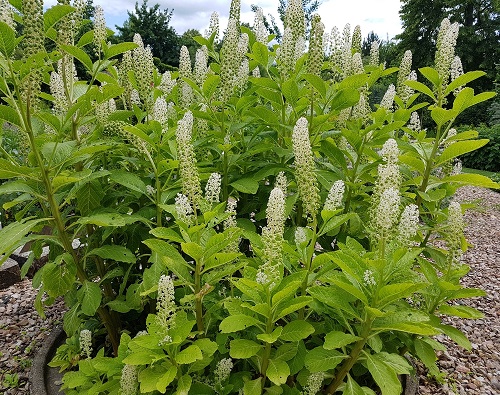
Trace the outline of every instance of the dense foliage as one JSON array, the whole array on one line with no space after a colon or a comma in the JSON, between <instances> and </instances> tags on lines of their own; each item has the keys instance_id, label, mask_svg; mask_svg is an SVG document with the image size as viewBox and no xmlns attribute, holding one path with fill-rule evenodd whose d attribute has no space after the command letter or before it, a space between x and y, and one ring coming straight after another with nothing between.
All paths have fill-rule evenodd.
<instances>
[{"instance_id":1,"label":"dense foliage","mask_svg":"<svg viewBox=\"0 0 500 395\"><path fill-rule=\"evenodd\" d=\"M474 127L461 126L459 130L468 130L472 129L478 131L478 137L489 140L488 144L476 151L471 152L461 156L461 159L464 167L494 172L500 172L500 124L496 124L491 127L484 126Z\"/></svg>"},{"instance_id":2,"label":"dense foliage","mask_svg":"<svg viewBox=\"0 0 500 395\"><path fill-rule=\"evenodd\" d=\"M469 269L460 259L468 245L463 236L462 208L452 195L462 184L498 188L488 177L460 173L456 158L488 143L473 131L457 133L452 124L463 111L495 96L489 92L477 93L465 85L485 75L478 70L461 74L451 67L458 29L446 19L441 24L434 66L412 71L411 52L407 52L399 69L383 67L374 44L368 61L361 62L361 29L344 29L343 36L323 45L324 27L318 14L313 16L308 46L301 0L288 1L282 44L273 46L260 14L251 30L239 23L239 1L231 1L230 18L219 50L217 20L213 19L207 36L194 38L199 44L193 68L187 47L180 48L179 71L161 73L155 68L152 51L137 34L131 42L110 45L102 11L97 6L93 30L74 40L81 21L83 3L58 4L44 12L40 0L23 2L0 0L0 116L4 138L0 150L0 190L4 209L15 210L16 221L0 230L0 256L6 257L19 246L32 241L32 249L23 273L47 245L50 249L48 261L32 280L39 293L35 304L39 311L62 296L69 308L63 319L67 338L50 365L64 369L63 388L67 394L277 394L292 395L325 393L397 395L403 390L398 375L413 373L407 358L419 359L437 377L436 350L446 349L433 336L442 333L467 349L471 345L462 333L441 320L448 315L477 319L481 313L460 303L460 299L485 295L482 290L465 288L459 282ZM383 77L394 80L373 110L369 105L372 87ZM422 130L416 111L430 113L432 130ZM84 49L93 44L97 59L93 62ZM80 63L90 78L75 73L75 63ZM47 52L44 39L53 41L57 50ZM14 21L23 24L24 36L17 35ZM13 134L19 139L22 153L14 150Z\"/></svg>"}]
</instances>

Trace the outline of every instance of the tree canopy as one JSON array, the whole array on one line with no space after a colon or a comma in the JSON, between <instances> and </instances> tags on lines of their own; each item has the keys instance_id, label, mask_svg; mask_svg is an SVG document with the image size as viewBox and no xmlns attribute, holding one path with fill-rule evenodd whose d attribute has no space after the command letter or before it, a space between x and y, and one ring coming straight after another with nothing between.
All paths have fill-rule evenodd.
<instances>
[{"instance_id":1,"label":"tree canopy","mask_svg":"<svg viewBox=\"0 0 500 395\"><path fill-rule=\"evenodd\" d=\"M180 52L179 38L174 28L169 24L173 14L173 9L169 11L169 9L161 10L159 3L149 8L147 0L143 0L141 7L136 1L134 13L127 11L128 18L124 23L123 27L116 26L118 32L118 41L132 41L135 33L140 34L144 44L150 46L154 57L158 58L160 62L168 65L177 66L179 61L179 50Z\"/></svg>"}]
</instances>

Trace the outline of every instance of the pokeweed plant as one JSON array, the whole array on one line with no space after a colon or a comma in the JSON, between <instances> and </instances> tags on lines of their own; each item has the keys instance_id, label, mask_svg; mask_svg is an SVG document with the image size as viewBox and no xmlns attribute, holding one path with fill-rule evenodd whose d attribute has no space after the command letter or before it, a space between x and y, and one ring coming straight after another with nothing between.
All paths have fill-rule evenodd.
<instances>
[{"instance_id":1,"label":"pokeweed plant","mask_svg":"<svg viewBox=\"0 0 500 395\"><path fill-rule=\"evenodd\" d=\"M220 44L216 14L205 36L195 38L200 45L194 66L185 47L181 49L179 71L161 74L155 69L151 51L137 34L132 43L109 44L102 8L97 7L93 30L76 39L84 4L63 1L44 12L42 2L3 1L0 17L0 120L22 142L17 152L8 143L0 147L0 189L6 210L16 208L16 221L0 230L0 253L5 258L19 246L31 242L31 252L23 274L48 245L49 259L32 280L39 291L36 304L39 311L62 295L68 306L63 322L68 338L50 364L64 369L63 388L67 394L107 393L228 394L375 394L391 395L403 392L398 375L414 373L408 358L420 359L434 376L438 376L435 350L445 349L433 336L443 333L465 348L471 347L462 332L441 322L446 315L477 319L482 314L455 301L484 294L482 290L465 288L459 282L469 269L460 259L468 245L463 236L462 206L452 196L462 184L498 188L488 177L461 173L457 157L487 144L472 131L457 133L452 126L460 112L495 95L475 92L465 85L485 74L479 71L463 73L454 49L459 27L445 19L440 27L434 66L411 71L411 51L406 51L399 69L380 65L376 43L368 62L360 57L359 27L325 35L319 14L313 17L307 46L301 1L289 1L282 41L276 44L266 32L259 9L252 29L239 25L240 2L232 0L228 25ZM393 80L380 104L370 105L370 88L382 77ZM428 110L436 128L421 131L419 114ZM45 37L53 44L46 50Z\"/></svg>"}]
</instances>

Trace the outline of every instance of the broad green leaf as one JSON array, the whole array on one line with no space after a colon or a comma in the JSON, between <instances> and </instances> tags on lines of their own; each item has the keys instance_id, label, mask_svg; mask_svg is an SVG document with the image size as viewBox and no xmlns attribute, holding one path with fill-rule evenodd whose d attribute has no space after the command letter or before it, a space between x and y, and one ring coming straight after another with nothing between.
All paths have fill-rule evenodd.
<instances>
[{"instance_id":1,"label":"broad green leaf","mask_svg":"<svg viewBox=\"0 0 500 395\"><path fill-rule=\"evenodd\" d=\"M230 341L230 349L229 353L232 358L239 359L246 359L251 357L255 355L262 349L261 345L251 340L243 339L236 339Z\"/></svg>"},{"instance_id":2,"label":"broad green leaf","mask_svg":"<svg viewBox=\"0 0 500 395\"><path fill-rule=\"evenodd\" d=\"M287 379L290 374L290 370L288 364L284 361L280 359L270 359L267 371L267 376L271 382L277 385L281 385L286 383Z\"/></svg>"},{"instance_id":3,"label":"broad green leaf","mask_svg":"<svg viewBox=\"0 0 500 395\"><path fill-rule=\"evenodd\" d=\"M0 185L0 195L4 194L8 194L20 192L23 193L27 193L34 196L36 195L34 190L24 182L20 181L13 181L9 182L6 182Z\"/></svg>"},{"instance_id":4,"label":"broad green leaf","mask_svg":"<svg viewBox=\"0 0 500 395\"><path fill-rule=\"evenodd\" d=\"M222 333L228 333L237 332L248 328L249 327L259 324L259 320L253 317L247 315L241 314L232 315L227 317L223 319L219 326Z\"/></svg>"},{"instance_id":5,"label":"broad green leaf","mask_svg":"<svg viewBox=\"0 0 500 395\"><path fill-rule=\"evenodd\" d=\"M405 81L405 84L411 88L419 92L423 93L431 98L435 101L436 100L434 95L431 89L422 83L417 81L412 80L409 80Z\"/></svg>"},{"instance_id":6,"label":"broad green leaf","mask_svg":"<svg viewBox=\"0 0 500 395\"><path fill-rule=\"evenodd\" d=\"M312 373L319 372L324 372L333 369L347 357L341 353L335 350L326 350L321 346L313 349L309 350L305 358L305 365L308 370Z\"/></svg>"},{"instance_id":7,"label":"broad green leaf","mask_svg":"<svg viewBox=\"0 0 500 395\"><path fill-rule=\"evenodd\" d=\"M437 325L438 328L445 334L449 337L456 343L460 346L470 351L471 349L471 344L470 342L465 335L461 331L450 325Z\"/></svg>"},{"instance_id":8,"label":"broad green leaf","mask_svg":"<svg viewBox=\"0 0 500 395\"><path fill-rule=\"evenodd\" d=\"M162 240L154 239L149 239L142 242L146 245L155 253L161 257L161 262L170 270L183 281L187 284L193 283L193 280L188 265L180 253L173 246L166 242Z\"/></svg>"},{"instance_id":9,"label":"broad green leaf","mask_svg":"<svg viewBox=\"0 0 500 395\"><path fill-rule=\"evenodd\" d=\"M175 361L179 364L190 364L196 361L197 360L201 360L203 357L201 350L198 346L194 345L191 345L186 348L178 353L175 357Z\"/></svg>"},{"instance_id":10,"label":"broad green leaf","mask_svg":"<svg viewBox=\"0 0 500 395\"><path fill-rule=\"evenodd\" d=\"M256 41L253 45L252 48L252 54L251 54L253 59L266 68L267 68L269 51L266 45Z\"/></svg>"},{"instance_id":11,"label":"broad green leaf","mask_svg":"<svg viewBox=\"0 0 500 395\"><path fill-rule=\"evenodd\" d=\"M77 147L77 141L67 141L65 142L49 142L43 145L41 149L41 152L46 161L52 165L56 165L60 164L69 158Z\"/></svg>"},{"instance_id":12,"label":"broad green leaf","mask_svg":"<svg viewBox=\"0 0 500 395\"><path fill-rule=\"evenodd\" d=\"M0 53L4 55L5 58L10 58L10 57L14 51L16 44L16 39L14 30L8 25L4 22L0 20Z\"/></svg>"},{"instance_id":13,"label":"broad green leaf","mask_svg":"<svg viewBox=\"0 0 500 395\"><path fill-rule=\"evenodd\" d=\"M97 226L101 226L105 227L110 226L116 227L117 226L124 226L138 221L139 219L136 217L121 214L117 213L102 213L80 218L77 222L81 224L92 224Z\"/></svg>"},{"instance_id":14,"label":"broad green leaf","mask_svg":"<svg viewBox=\"0 0 500 395\"><path fill-rule=\"evenodd\" d=\"M81 303L82 308L82 312L86 315L91 317L95 314L101 303L102 297L101 289L98 284L90 281L85 281L79 291L83 293L83 297Z\"/></svg>"},{"instance_id":15,"label":"broad green leaf","mask_svg":"<svg viewBox=\"0 0 500 395\"><path fill-rule=\"evenodd\" d=\"M432 336L440 333L432 326L428 324L421 323L401 322L399 323L392 323L378 324L374 325L373 330L376 331L398 331L415 334L426 336Z\"/></svg>"},{"instance_id":16,"label":"broad green leaf","mask_svg":"<svg viewBox=\"0 0 500 395\"><path fill-rule=\"evenodd\" d=\"M14 222L1 229L0 230L0 256L4 254L9 253L17 247L23 243L22 239L38 224L47 220L43 219L34 219L23 222Z\"/></svg>"},{"instance_id":17,"label":"broad green leaf","mask_svg":"<svg viewBox=\"0 0 500 395\"><path fill-rule=\"evenodd\" d=\"M415 351L418 357L424 364L432 375L436 377L439 373L439 370L436 364L437 357L435 352L431 345L426 342L422 340L417 338L414 343Z\"/></svg>"},{"instance_id":18,"label":"broad green leaf","mask_svg":"<svg viewBox=\"0 0 500 395\"><path fill-rule=\"evenodd\" d=\"M69 262L60 264L52 262L50 262L45 265L42 276L45 288L49 296L56 297L64 295L71 290L76 279L76 267L73 262ZM60 256L57 258L65 258L69 261L71 257L64 253L64 256Z\"/></svg>"},{"instance_id":19,"label":"broad green leaf","mask_svg":"<svg viewBox=\"0 0 500 395\"><path fill-rule=\"evenodd\" d=\"M484 317L484 314L476 309L468 306L460 305L456 305L452 306L450 305L444 304L439 307L439 313L446 314L452 316L469 319L479 319Z\"/></svg>"},{"instance_id":20,"label":"broad green leaf","mask_svg":"<svg viewBox=\"0 0 500 395\"><path fill-rule=\"evenodd\" d=\"M496 93L494 92L481 92L473 97L470 102L469 107L480 103L484 101L488 100L496 96Z\"/></svg>"},{"instance_id":21,"label":"broad green leaf","mask_svg":"<svg viewBox=\"0 0 500 395\"><path fill-rule=\"evenodd\" d=\"M466 87L461 90L457 95L453 103L453 111L454 111L458 114L460 113L472 105L471 101L474 97L474 91L472 88Z\"/></svg>"},{"instance_id":22,"label":"broad green leaf","mask_svg":"<svg viewBox=\"0 0 500 395\"><path fill-rule=\"evenodd\" d=\"M407 375L412 374L413 368L405 357L395 353L381 352L376 353L378 354L373 355L373 358L376 358L382 361L390 367L395 370L396 373L402 375Z\"/></svg>"},{"instance_id":23,"label":"broad green leaf","mask_svg":"<svg viewBox=\"0 0 500 395\"><path fill-rule=\"evenodd\" d=\"M161 359L163 354L157 353L151 350L146 350L144 351L136 351L130 354L123 359L123 363L130 365L145 365L150 364L157 360Z\"/></svg>"},{"instance_id":24,"label":"broad green leaf","mask_svg":"<svg viewBox=\"0 0 500 395\"><path fill-rule=\"evenodd\" d=\"M106 245L101 247L96 248L89 252L89 255L96 255L104 259L108 259L120 262L131 263L135 263L137 259L133 253L127 248L123 246L117 245Z\"/></svg>"},{"instance_id":25,"label":"broad green leaf","mask_svg":"<svg viewBox=\"0 0 500 395\"><path fill-rule=\"evenodd\" d=\"M438 71L433 68L429 67L424 67L419 69L419 70L425 78L429 81L437 88L440 84L440 79Z\"/></svg>"},{"instance_id":26,"label":"broad green leaf","mask_svg":"<svg viewBox=\"0 0 500 395\"><path fill-rule=\"evenodd\" d=\"M283 102L282 96L279 92L266 88L261 87L256 90L257 94L265 99L269 100L269 101L278 105L281 105Z\"/></svg>"},{"instance_id":27,"label":"broad green leaf","mask_svg":"<svg viewBox=\"0 0 500 395\"><path fill-rule=\"evenodd\" d=\"M64 172L60 175L57 176L52 179L52 183L53 191L56 191L61 188L70 184L73 184L80 181L84 180L89 177L92 173L92 169L84 169L83 171L77 172Z\"/></svg>"},{"instance_id":28,"label":"broad green leaf","mask_svg":"<svg viewBox=\"0 0 500 395\"><path fill-rule=\"evenodd\" d=\"M318 235L319 236L323 235L329 232L343 224L355 216L355 214L353 213L349 213L347 214L343 214L336 216L331 217L322 227Z\"/></svg>"},{"instance_id":29,"label":"broad green leaf","mask_svg":"<svg viewBox=\"0 0 500 395\"><path fill-rule=\"evenodd\" d=\"M302 77L314 87L316 91L318 91L323 98L326 96L326 85L324 80L318 76L313 74L306 74Z\"/></svg>"},{"instance_id":30,"label":"broad green leaf","mask_svg":"<svg viewBox=\"0 0 500 395\"><path fill-rule=\"evenodd\" d=\"M262 377L260 377L254 380L244 382L243 392L243 395L261 395L262 393L262 387L261 380L262 382Z\"/></svg>"},{"instance_id":31,"label":"broad green leaf","mask_svg":"<svg viewBox=\"0 0 500 395\"><path fill-rule=\"evenodd\" d=\"M444 92L444 96L446 96L454 90L460 87L465 85L470 82L487 74L483 71L471 71L459 76L452 81L447 86L445 91Z\"/></svg>"},{"instance_id":32,"label":"broad green leaf","mask_svg":"<svg viewBox=\"0 0 500 395\"><path fill-rule=\"evenodd\" d=\"M278 359L284 360L285 361L289 361L294 358L297 354L299 350L299 342L295 342L291 343L285 343L280 346L279 346L274 355L273 358Z\"/></svg>"},{"instance_id":33,"label":"broad green leaf","mask_svg":"<svg viewBox=\"0 0 500 395\"><path fill-rule=\"evenodd\" d=\"M190 375L186 374L181 377L178 381L177 390L175 394L176 395L188 395L190 389L192 384L192 379Z\"/></svg>"},{"instance_id":34,"label":"broad green leaf","mask_svg":"<svg viewBox=\"0 0 500 395\"><path fill-rule=\"evenodd\" d=\"M264 341L265 342L271 344L275 343L279 338L283 329L283 327L279 326L272 331L272 333L267 333L259 334L256 336L258 340Z\"/></svg>"},{"instance_id":35,"label":"broad green leaf","mask_svg":"<svg viewBox=\"0 0 500 395\"><path fill-rule=\"evenodd\" d=\"M183 243L184 241L180 235L174 230L170 228L162 227L158 227L160 228L155 228L150 231L149 233L158 238L163 239L170 240L179 243Z\"/></svg>"},{"instance_id":36,"label":"broad green leaf","mask_svg":"<svg viewBox=\"0 0 500 395\"><path fill-rule=\"evenodd\" d=\"M121 42L123 43L114 44L109 47L105 52L105 56L107 59L112 58L123 53L134 49L137 48L138 44L131 42Z\"/></svg>"},{"instance_id":37,"label":"broad green leaf","mask_svg":"<svg viewBox=\"0 0 500 395\"><path fill-rule=\"evenodd\" d=\"M397 300L408 297L418 290L424 287L426 285L422 283L397 283L384 286L380 289L379 294L379 299L377 307L380 309L384 308L387 305Z\"/></svg>"},{"instance_id":38,"label":"broad green leaf","mask_svg":"<svg viewBox=\"0 0 500 395\"><path fill-rule=\"evenodd\" d=\"M485 176L477 174L461 173L463 174L458 174L446 177L441 180L444 182L448 182L457 183L463 185L469 185L481 187L485 188L498 189L500 188L500 185L489 178Z\"/></svg>"},{"instance_id":39,"label":"broad green leaf","mask_svg":"<svg viewBox=\"0 0 500 395\"><path fill-rule=\"evenodd\" d=\"M68 336L72 336L79 328L81 324L82 320L80 317L81 309L80 310L81 305L78 303L76 303L64 314L63 327L64 330Z\"/></svg>"},{"instance_id":40,"label":"broad green leaf","mask_svg":"<svg viewBox=\"0 0 500 395\"><path fill-rule=\"evenodd\" d=\"M259 183L253 179L251 178L242 178L231 183L230 185L235 189L240 192L246 193L249 194L256 194L259 187Z\"/></svg>"},{"instance_id":41,"label":"broad green leaf","mask_svg":"<svg viewBox=\"0 0 500 395\"><path fill-rule=\"evenodd\" d=\"M453 143L445 148L442 153L438 158L436 165L446 162L454 158L469 152L474 151L486 145L490 141L487 139L479 139L481 140L476 140L458 141Z\"/></svg>"},{"instance_id":42,"label":"broad green leaf","mask_svg":"<svg viewBox=\"0 0 500 395\"><path fill-rule=\"evenodd\" d=\"M175 378L176 377L178 368L175 366L170 366L166 373L165 373L160 377L156 380L156 390L160 391L161 393L165 393L167 388L170 383L172 383Z\"/></svg>"},{"instance_id":43,"label":"broad green leaf","mask_svg":"<svg viewBox=\"0 0 500 395\"><path fill-rule=\"evenodd\" d=\"M383 395L400 395L402 391L402 387L397 375L395 371L385 363L372 355L366 353L366 361L368 369L373 378L379 387Z\"/></svg>"},{"instance_id":44,"label":"broad green leaf","mask_svg":"<svg viewBox=\"0 0 500 395\"><path fill-rule=\"evenodd\" d=\"M45 33L51 28L55 26L59 21L67 15L75 11L74 7L67 5L55 5L47 10L44 14L44 27Z\"/></svg>"},{"instance_id":45,"label":"broad green leaf","mask_svg":"<svg viewBox=\"0 0 500 395\"><path fill-rule=\"evenodd\" d=\"M93 210L101 206L101 202L105 194L101 185L98 180L91 180L89 181L85 180L83 186L77 190L76 199L77 207L81 215L86 216L90 214Z\"/></svg>"},{"instance_id":46,"label":"broad green leaf","mask_svg":"<svg viewBox=\"0 0 500 395\"><path fill-rule=\"evenodd\" d=\"M133 173L121 170L114 170L110 172L109 179L119 184L124 186L129 189L143 194L147 194L146 184L142 181L140 177Z\"/></svg>"},{"instance_id":47,"label":"broad green leaf","mask_svg":"<svg viewBox=\"0 0 500 395\"><path fill-rule=\"evenodd\" d=\"M89 71L93 69L93 64L91 59L88 54L84 52L81 48L74 46L59 44L61 48L62 49L66 52L74 57L82 63L85 67Z\"/></svg>"},{"instance_id":48,"label":"broad green leaf","mask_svg":"<svg viewBox=\"0 0 500 395\"><path fill-rule=\"evenodd\" d=\"M203 86L202 90L205 97L205 98L210 100L213 95L217 89L218 86L220 82L220 76L216 75L208 75L204 83L203 82Z\"/></svg>"},{"instance_id":49,"label":"broad green leaf","mask_svg":"<svg viewBox=\"0 0 500 395\"><path fill-rule=\"evenodd\" d=\"M330 102L330 111L339 111L343 109L348 108L354 105L359 102L360 96L358 89L350 89L346 88L348 89L344 89L337 91Z\"/></svg>"},{"instance_id":50,"label":"broad green leaf","mask_svg":"<svg viewBox=\"0 0 500 395\"><path fill-rule=\"evenodd\" d=\"M327 350L331 350L344 347L349 344L350 344L362 339L359 337L351 334L338 331L332 331L327 334L324 341L323 348Z\"/></svg>"},{"instance_id":51,"label":"broad green leaf","mask_svg":"<svg viewBox=\"0 0 500 395\"><path fill-rule=\"evenodd\" d=\"M278 307L275 312L275 321L279 320L279 319L284 317L289 314L293 313L310 304L314 300L310 297L304 296L301 296L294 298L283 303L280 303Z\"/></svg>"},{"instance_id":52,"label":"broad green leaf","mask_svg":"<svg viewBox=\"0 0 500 395\"><path fill-rule=\"evenodd\" d=\"M157 389L157 384L161 378L165 375L165 367L156 365L157 366L149 366L139 372L138 379L140 386L140 393L146 393L154 391Z\"/></svg>"},{"instance_id":53,"label":"broad green leaf","mask_svg":"<svg viewBox=\"0 0 500 395\"><path fill-rule=\"evenodd\" d=\"M455 110L450 110L444 109L440 107L434 107L431 111L431 116L438 126L441 126L455 118L458 114Z\"/></svg>"},{"instance_id":54,"label":"broad green leaf","mask_svg":"<svg viewBox=\"0 0 500 395\"><path fill-rule=\"evenodd\" d=\"M202 256L204 252L204 248L200 245L194 242L189 242L185 243L182 243L181 246L183 252L193 258L195 261L199 261Z\"/></svg>"},{"instance_id":55,"label":"broad green leaf","mask_svg":"<svg viewBox=\"0 0 500 395\"><path fill-rule=\"evenodd\" d=\"M94 30L90 30L84 34L80 38L77 44L78 47L83 47L93 42L94 38Z\"/></svg>"},{"instance_id":56,"label":"broad green leaf","mask_svg":"<svg viewBox=\"0 0 500 395\"><path fill-rule=\"evenodd\" d=\"M33 178L33 169L24 166L20 166L0 157L0 179L7 179L16 177L20 177ZM0 119L1 117L1 111L0 113ZM0 107L0 111L2 110Z\"/></svg>"},{"instance_id":57,"label":"broad green leaf","mask_svg":"<svg viewBox=\"0 0 500 395\"><path fill-rule=\"evenodd\" d=\"M347 382L345 386L345 388L343 392L343 395L365 395L365 394L361 386L349 375L348 374Z\"/></svg>"},{"instance_id":58,"label":"broad green leaf","mask_svg":"<svg viewBox=\"0 0 500 395\"><path fill-rule=\"evenodd\" d=\"M0 119L2 119L12 124L17 126L21 126L21 123L18 112L13 108L2 104L0 104ZM7 162L4 158L0 160ZM3 169L3 166L0 166L0 169Z\"/></svg>"},{"instance_id":59,"label":"broad green leaf","mask_svg":"<svg viewBox=\"0 0 500 395\"><path fill-rule=\"evenodd\" d=\"M294 342L307 338L310 335L315 331L312 325L306 321L302 320L295 320L297 321L292 321L287 324L283 327L283 331L281 332L280 339L282 340Z\"/></svg>"}]
</instances>

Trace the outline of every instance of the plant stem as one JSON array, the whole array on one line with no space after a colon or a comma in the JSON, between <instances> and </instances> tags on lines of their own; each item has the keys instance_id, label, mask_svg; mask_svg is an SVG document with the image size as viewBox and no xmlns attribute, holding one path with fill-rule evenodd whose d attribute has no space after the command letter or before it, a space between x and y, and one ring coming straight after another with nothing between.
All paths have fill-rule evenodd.
<instances>
[{"instance_id":1,"label":"plant stem","mask_svg":"<svg viewBox=\"0 0 500 395\"><path fill-rule=\"evenodd\" d=\"M195 280L195 311L197 327L198 332L200 332L203 336L204 332L203 311L202 301L201 288L201 265L197 260L194 274Z\"/></svg>"}]
</instances>

